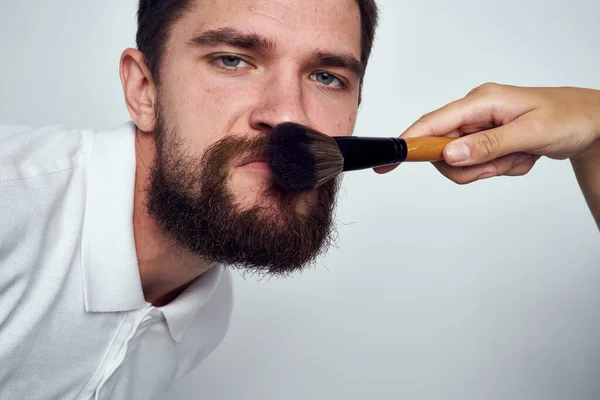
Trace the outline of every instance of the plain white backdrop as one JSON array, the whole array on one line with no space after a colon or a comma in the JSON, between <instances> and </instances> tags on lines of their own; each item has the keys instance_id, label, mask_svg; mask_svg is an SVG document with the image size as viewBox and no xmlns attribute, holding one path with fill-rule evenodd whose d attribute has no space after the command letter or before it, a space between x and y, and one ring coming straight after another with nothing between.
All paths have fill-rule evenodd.
<instances>
[{"instance_id":1,"label":"plain white backdrop","mask_svg":"<svg viewBox=\"0 0 600 400\"><path fill-rule=\"evenodd\" d=\"M542 159L527 177L493 179L462 187L445 179L429 164L406 164L384 177L367 170L346 175L337 215L338 244L315 267L291 279L270 279L236 274L234 315L229 333L217 351L164 399L304 400L309 399L420 399L555 400L600 398L600 246L598 234L568 162ZM472 88L487 81L528 86L582 86L600 89L600 3L596 0L509 0L492 2L477 0L380 0L381 24L368 73L355 135L396 136L423 114L465 95ZM0 0L0 122L33 125L57 124L100 129L115 127L128 119L118 75L120 51L134 45L136 1L29 0L25 1Z\"/></svg>"}]
</instances>

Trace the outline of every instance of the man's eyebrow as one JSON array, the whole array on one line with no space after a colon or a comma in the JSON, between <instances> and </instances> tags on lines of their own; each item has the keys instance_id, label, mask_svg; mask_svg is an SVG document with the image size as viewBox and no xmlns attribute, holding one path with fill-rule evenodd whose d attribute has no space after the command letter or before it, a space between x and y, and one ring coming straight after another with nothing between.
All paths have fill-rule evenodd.
<instances>
[{"instance_id":1,"label":"man's eyebrow","mask_svg":"<svg viewBox=\"0 0 600 400\"><path fill-rule=\"evenodd\" d=\"M229 45L230 46L248 49L264 52L274 50L275 44L272 40L254 33L248 33L242 32L233 28L220 28L218 29L208 30L203 32L191 39L188 43L189 44L196 47L207 46Z\"/></svg>"},{"instance_id":2,"label":"man's eyebrow","mask_svg":"<svg viewBox=\"0 0 600 400\"><path fill-rule=\"evenodd\" d=\"M351 54L347 53L318 52L317 52L312 58L312 63L325 67L338 67L347 69L353 72L360 79L362 79L365 71L365 67L361 61Z\"/></svg>"}]
</instances>

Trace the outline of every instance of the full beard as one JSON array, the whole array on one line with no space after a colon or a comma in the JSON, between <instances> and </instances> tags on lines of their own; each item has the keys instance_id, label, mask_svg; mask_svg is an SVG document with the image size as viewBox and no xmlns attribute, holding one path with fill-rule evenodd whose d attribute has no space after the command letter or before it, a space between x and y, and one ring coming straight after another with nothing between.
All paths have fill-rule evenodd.
<instances>
[{"instance_id":1,"label":"full beard","mask_svg":"<svg viewBox=\"0 0 600 400\"><path fill-rule=\"evenodd\" d=\"M309 200L303 195L282 193L271 182L267 182L257 198L263 200L248 207L240 207L228 186L232 160L244 154L263 154L268 138L267 134L252 138L244 136L228 136L215 143L198 158L186 151L176 129L167 132L160 117L155 134L156 156L151 168L151 174L147 194L147 206L149 215L154 218L162 232L173 239L176 245L193 253L203 260L239 268L276 275L289 274L314 264L320 254L326 251L332 243L335 201L339 186L339 179L334 179L314 190ZM306 202L301 211L298 206L300 202Z\"/></svg>"}]
</instances>

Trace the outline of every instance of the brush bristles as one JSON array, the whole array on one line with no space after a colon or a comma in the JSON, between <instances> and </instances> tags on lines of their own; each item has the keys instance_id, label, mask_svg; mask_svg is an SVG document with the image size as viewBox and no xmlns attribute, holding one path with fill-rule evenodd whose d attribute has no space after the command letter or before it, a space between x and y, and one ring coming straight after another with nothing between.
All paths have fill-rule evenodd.
<instances>
[{"instance_id":1,"label":"brush bristles","mask_svg":"<svg viewBox=\"0 0 600 400\"><path fill-rule=\"evenodd\" d=\"M304 126L293 123L284 123L275 127L269 138L268 155L270 167L273 173L275 182L281 191L288 192L301 192L310 190L323 184L343 172L344 160L336 142L333 138Z\"/></svg>"}]
</instances>

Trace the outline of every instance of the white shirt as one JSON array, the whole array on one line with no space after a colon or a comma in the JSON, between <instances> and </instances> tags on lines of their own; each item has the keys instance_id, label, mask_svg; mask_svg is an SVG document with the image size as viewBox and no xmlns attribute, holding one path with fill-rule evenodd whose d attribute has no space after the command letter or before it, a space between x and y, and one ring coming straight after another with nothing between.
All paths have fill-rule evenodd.
<instances>
[{"instance_id":1,"label":"white shirt","mask_svg":"<svg viewBox=\"0 0 600 400\"><path fill-rule=\"evenodd\" d=\"M106 399L143 400L157 398L176 380L182 377L212 352L221 341L228 327L232 305L231 275L224 267L216 267L200 277L169 305L157 308L146 302L143 295L134 242L132 218L135 168L134 125L129 123L114 131L66 130L56 126L34 129L15 126L0 126L0 399L12 400L81 399Z\"/></svg>"}]
</instances>

